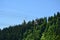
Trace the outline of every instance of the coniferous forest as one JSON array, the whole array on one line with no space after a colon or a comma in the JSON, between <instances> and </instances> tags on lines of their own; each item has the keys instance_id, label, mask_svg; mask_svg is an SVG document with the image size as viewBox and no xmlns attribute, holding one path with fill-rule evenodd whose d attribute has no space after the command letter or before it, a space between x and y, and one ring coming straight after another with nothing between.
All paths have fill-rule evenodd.
<instances>
[{"instance_id":1,"label":"coniferous forest","mask_svg":"<svg viewBox=\"0 0 60 40\"><path fill-rule=\"evenodd\" d=\"M25 19L22 24L17 25L13 26L9 26L8 28L1 29L3 30L0 29L0 40L60 40L60 12L56 12L58 13L53 15L55 16L51 16L47 18L47 17L42 18L38 18L34 20L26 22Z\"/></svg>"}]
</instances>

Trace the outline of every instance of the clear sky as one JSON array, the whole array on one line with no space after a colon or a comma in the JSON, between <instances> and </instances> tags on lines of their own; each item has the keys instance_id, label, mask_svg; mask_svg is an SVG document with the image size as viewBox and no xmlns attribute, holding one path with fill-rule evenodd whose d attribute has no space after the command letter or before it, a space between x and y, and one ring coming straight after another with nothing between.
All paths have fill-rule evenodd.
<instances>
[{"instance_id":1,"label":"clear sky","mask_svg":"<svg viewBox=\"0 0 60 40\"><path fill-rule=\"evenodd\" d=\"M25 18L26 21L36 19L36 18L47 17L53 15L55 14L53 13L57 13L55 12L60 11L60 0L0 0L0 27L1 29L5 27L9 27L7 26L12 25L23 23L22 22Z\"/></svg>"}]
</instances>

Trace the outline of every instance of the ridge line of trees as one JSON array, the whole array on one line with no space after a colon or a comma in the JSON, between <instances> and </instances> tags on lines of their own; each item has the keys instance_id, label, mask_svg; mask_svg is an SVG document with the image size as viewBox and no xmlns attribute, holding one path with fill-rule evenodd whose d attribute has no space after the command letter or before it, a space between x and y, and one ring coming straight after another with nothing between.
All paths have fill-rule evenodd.
<instances>
[{"instance_id":1,"label":"ridge line of trees","mask_svg":"<svg viewBox=\"0 0 60 40\"><path fill-rule=\"evenodd\" d=\"M27 23L26 23L25 19L24 22L21 24L13 26L9 26L9 28L4 28L2 31L0 28L0 40L60 40L60 12L56 12L58 13L53 15L55 16L52 16L48 17L48 20L47 17L37 19L30 21Z\"/></svg>"}]
</instances>

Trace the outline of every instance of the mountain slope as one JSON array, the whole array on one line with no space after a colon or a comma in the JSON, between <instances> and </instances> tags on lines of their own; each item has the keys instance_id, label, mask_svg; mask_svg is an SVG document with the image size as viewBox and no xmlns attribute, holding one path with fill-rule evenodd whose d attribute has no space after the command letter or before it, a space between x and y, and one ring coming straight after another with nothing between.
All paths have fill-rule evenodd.
<instances>
[{"instance_id":1,"label":"mountain slope","mask_svg":"<svg viewBox=\"0 0 60 40\"><path fill-rule=\"evenodd\" d=\"M55 13L54 16L48 17L48 21L46 17L34 20L30 21L27 23L26 24L25 19L23 23L19 25L11 26L9 28L5 28L2 30L0 30L0 40L60 40L60 13L58 11L56 15Z\"/></svg>"}]
</instances>

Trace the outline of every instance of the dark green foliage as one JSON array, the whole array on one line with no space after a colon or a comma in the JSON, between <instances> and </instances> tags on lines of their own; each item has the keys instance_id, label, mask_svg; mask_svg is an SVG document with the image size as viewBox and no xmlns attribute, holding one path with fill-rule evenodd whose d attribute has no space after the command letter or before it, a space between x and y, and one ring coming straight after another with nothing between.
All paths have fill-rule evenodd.
<instances>
[{"instance_id":1,"label":"dark green foliage","mask_svg":"<svg viewBox=\"0 0 60 40\"><path fill-rule=\"evenodd\" d=\"M25 19L24 22L22 24L13 26L9 26L9 28L4 28L2 31L0 28L0 40L60 40L60 13L58 11L56 15L55 13L54 16L48 17L48 20L46 17L34 20L30 21L27 23L26 23Z\"/></svg>"}]
</instances>

